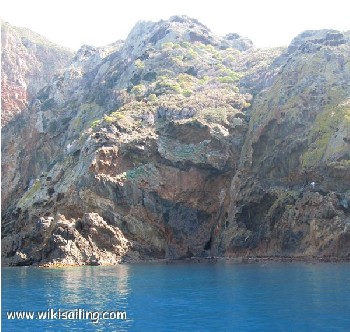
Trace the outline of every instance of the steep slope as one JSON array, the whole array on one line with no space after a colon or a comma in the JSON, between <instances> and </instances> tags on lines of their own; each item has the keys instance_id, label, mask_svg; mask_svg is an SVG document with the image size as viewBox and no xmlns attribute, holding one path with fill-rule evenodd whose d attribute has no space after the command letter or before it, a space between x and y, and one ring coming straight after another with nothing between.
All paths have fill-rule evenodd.
<instances>
[{"instance_id":1,"label":"steep slope","mask_svg":"<svg viewBox=\"0 0 350 332\"><path fill-rule=\"evenodd\" d=\"M27 29L15 27L7 23L2 21L1 26L1 40L2 50L1 71L1 84L2 88L1 99L1 118L3 126L17 114L25 109L31 99L35 96L38 91L50 82L57 70L66 66L70 60L73 54L69 50L54 44L43 37Z\"/></svg>"},{"instance_id":2,"label":"steep slope","mask_svg":"<svg viewBox=\"0 0 350 332\"><path fill-rule=\"evenodd\" d=\"M349 257L350 249L350 211L349 207L350 195L350 166L349 162L350 150L349 142L350 134L350 51L349 38L340 32L331 30L306 31L294 39L289 47L279 60L284 59L284 64L270 87L261 92L254 101L248 133L242 152L239 169L232 183L230 208L219 245L219 251L236 255L316 255Z\"/></svg>"},{"instance_id":3,"label":"steep slope","mask_svg":"<svg viewBox=\"0 0 350 332\"><path fill-rule=\"evenodd\" d=\"M239 93L237 85L241 75L232 69L241 52L229 47L239 41L239 36L228 40L217 37L197 21L184 17L174 17L168 21L139 23L131 32L126 41L106 48L83 47L77 54L66 72L56 78L52 85L42 90L28 112L16 121L16 125L6 128L4 135L7 139L4 145L4 171L8 174L4 183L3 206L7 207L4 213L3 234L7 235L3 240L4 252L10 262L19 264L63 258L66 263L89 263L95 259L104 263L117 261L122 257L116 247L100 240L97 250L89 251L92 233L84 226L86 218L95 220L102 233L100 221L121 232L128 241L123 250L128 258L176 258L202 254L221 209L229 181L235 171L247 125L242 112L249 105L250 95ZM17 141L18 136L27 138L22 142ZM243 38L240 47L247 42Z\"/></svg>"},{"instance_id":4,"label":"steep slope","mask_svg":"<svg viewBox=\"0 0 350 332\"><path fill-rule=\"evenodd\" d=\"M167 21L138 23L125 41L102 48L82 47L64 73L55 77L52 84L41 90L27 111L3 130L3 186L2 251L4 264L23 265L50 262L69 264L112 264L124 260L221 255L331 255L346 256L349 252L346 225L349 221L347 184L339 178L338 168L346 174L347 144L347 111L349 60L349 38L335 31L308 32L296 38L288 49L255 49L247 39L231 34L223 38L217 36L196 20L181 15ZM324 151L318 164L307 163L319 136L311 134L318 129L316 118L328 115L330 108L337 112L337 127L341 138L327 131ZM305 186L305 174L318 185ZM326 178L321 187L320 176ZM326 248L321 248L320 236ZM330 247L331 237L336 245Z\"/></svg>"}]
</instances>

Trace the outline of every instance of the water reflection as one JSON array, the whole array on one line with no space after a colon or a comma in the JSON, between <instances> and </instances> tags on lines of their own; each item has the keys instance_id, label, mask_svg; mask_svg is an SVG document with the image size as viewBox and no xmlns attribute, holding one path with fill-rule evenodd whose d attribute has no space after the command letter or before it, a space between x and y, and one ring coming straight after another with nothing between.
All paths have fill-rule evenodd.
<instances>
[{"instance_id":1,"label":"water reflection","mask_svg":"<svg viewBox=\"0 0 350 332\"><path fill-rule=\"evenodd\" d=\"M349 330L350 322L349 314L350 308L350 264L322 264L310 265L301 263L291 264L270 263L263 266L256 264L224 264L124 265L113 267L87 267L56 269L23 268L3 270L3 313L8 310L46 310L52 308L67 310L81 309L99 311L126 311L128 320L124 321L106 320L94 325L91 321L67 320L31 321L30 331L38 330L55 331L63 330L76 331L156 331L253 330L270 331L289 330L293 331L328 330ZM29 325L28 321L4 321L8 325L3 330L19 330Z\"/></svg>"},{"instance_id":2,"label":"water reflection","mask_svg":"<svg viewBox=\"0 0 350 332\"><path fill-rule=\"evenodd\" d=\"M115 310L126 306L128 295L130 291L129 278L129 267L122 265L115 267L92 267L70 268L62 269L59 276L55 275L55 282L60 283L55 286L62 290L61 297L61 303L65 303L68 307L83 307L88 306L95 310ZM52 284L48 284L47 293L52 292Z\"/></svg>"},{"instance_id":3,"label":"water reflection","mask_svg":"<svg viewBox=\"0 0 350 332\"><path fill-rule=\"evenodd\" d=\"M82 309L95 312L115 311L130 312L129 296L130 292L130 266L121 265L110 267L80 267L43 269L33 268L12 268L6 269L2 277L2 285L6 290L3 299L3 315L8 310L41 312L50 309L65 311ZM32 321L33 325L47 331L59 327L65 330L88 330L101 331L118 329L118 331L129 330L132 320L127 316L127 320L123 321L109 320L101 321L96 325L90 320L56 320ZM15 321L18 328L25 327L28 321ZM5 323L12 324L11 320Z\"/></svg>"}]
</instances>

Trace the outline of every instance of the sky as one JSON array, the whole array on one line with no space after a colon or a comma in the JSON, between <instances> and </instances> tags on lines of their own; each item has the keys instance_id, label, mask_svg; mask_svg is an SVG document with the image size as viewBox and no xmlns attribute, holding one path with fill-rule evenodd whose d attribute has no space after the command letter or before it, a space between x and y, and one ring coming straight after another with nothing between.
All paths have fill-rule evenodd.
<instances>
[{"instance_id":1,"label":"sky","mask_svg":"<svg viewBox=\"0 0 350 332\"><path fill-rule=\"evenodd\" d=\"M104 46L120 39L125 39L132 28L139 20L147 20L156 21L168 18L173 15L186 15L195 18L204 24L214 33L221 36L234 32L251 39L257 47L287 46L294 37L304 30L330 28L342 31L350 30L349 10L350 6L349 0L279 0L170 0L53 0L0 0L0 13L1 19L13 25L28 28L61 45L76 50L82 45Z\"/></svg>"}]
</instances>

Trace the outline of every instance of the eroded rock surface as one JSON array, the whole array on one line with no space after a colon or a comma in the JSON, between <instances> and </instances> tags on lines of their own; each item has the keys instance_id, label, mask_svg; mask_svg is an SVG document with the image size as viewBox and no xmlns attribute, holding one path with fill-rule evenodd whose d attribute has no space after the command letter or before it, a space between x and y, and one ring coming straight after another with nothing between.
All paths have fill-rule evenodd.
<instances>
[{"instance_id":1,"label":"eroded rock surface","mask_svg":"<svg viewBox=\"0 0 350 332\"><path fill-rule=\"evenodd\" d=\"M349 198L350 150L349 141L350 127L349 116L350 78L349 39L346 34L331 30L306 31L294 39L288 48L274 63L283 63L279 73L263 91L255 97L248 131L242 151L239 170L232 181L230 207L221 238L217 243L220 252L236 255L277 255L323 256L349 257L349 229L350 221Z\"/></svg>"},{"instance_id":2,"label":"eroded rock surface","mask_svg":"<svg viewBox=\"0 0 350 332\"><path fill-rule=\"evenodd\" d=\"M2 47L1 66L1 122L3 126L13 118L17 114L25 110L31 100L41 88L49 84L56 72L66 66L74 54L69 50L52 43L43 37L33 32L28 29L15 27L7 23L2 21L1 26L1 43Z\"/></svg>"},{"instance_id":3,"label":"eroded rock surface","mask_svg":"<svg viewBox=\"0 0 350 332\"><path fill-rule=\"evenodd\" d=\"M28 110L3 129L3 183L2 208L3 260L4 264L21 265L44 263L67 264L115 264L119 262L152 259L175 259L192 257L268 255L350 257L349 175L349 100L350 92L349 35L331 30L305 32L297 37L287 49L256 49L250 41L235 34L220 38L198 21L178 15L167 21L138 23L125 41L100 48L85 46L80 49L68 67L49 85L39 92Z\"/></svg>"}]
</instances>

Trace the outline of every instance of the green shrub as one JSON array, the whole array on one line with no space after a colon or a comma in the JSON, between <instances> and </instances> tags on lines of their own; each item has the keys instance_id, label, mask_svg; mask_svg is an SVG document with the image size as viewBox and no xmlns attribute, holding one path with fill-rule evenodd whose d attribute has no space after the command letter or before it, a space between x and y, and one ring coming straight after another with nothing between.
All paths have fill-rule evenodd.
<instances>
[{"instance_id":1,"label":"green shrub","mask_svg":"<svg viewBox=\"0 0 350 332\"><path fill-rule=\"evenodd\" d=\"M166 49L173 49L174 45L174 43L172 42L165 42L167 43L163 43L161 46L161 48L165 50Z\"/></svg>"},{"instance_id":2,"label":"green shrub","mask_svg":"<svg viewBox=\"0 0 350 332\"><path fill-rule=\"evenodd\" d=\"M144 68L145 66L144 62L142 61L143 60L137 59L134 64L135 64L136 67L140 69Z\"/></svg>"},{"instance_id":3,"label":"green shrub","mask_svg":"<svg viewBox=\"0 0 350 332\"><path fill-rule=\"evenodd\" d=\"M189 49L186 55L186 58L190 60L196 59L198 57L198 53L194 50L193 49Z\"/></svg>"},{"instance_id":4,"label":"green shrub","mask_svg":"<svg viewBox=\"0 0 350 332\"><path fill-rule=\"evenodd\" d=\"M96 128L101 122L101 120L99 119L94 121L93 121L91 125L91 128Z\"/></svg>"},{"instance_id":5,"label":"green shrub","mask_svg":"<svg viewBox=\"0 0 350 332\"><path fill-rule=\"evenodd\" d=\"M184 56L174 56L170 57L170 59L175 65L180 67L184 66L183 57Z\"/></svg>"},{"instance_id":6,"label":"green shrub","mask_svg":"<svg viewBox=\"0 0 350 332\"><path fill-rule=\"evenodd\" d=\"M113 117L109 116L104 116L103 120L107 123L109 124L113 122L114 122L115 119Z\"/></svg>"},{"instance_id":7,"label":"green shrub","mask_svg":"<svg viewBox=\"0 0 350 332\"><path fill-rule=\"evenodd\" d=\"M192 43L186 42L182 42L181 45L182 47L188 49L189 47L190 49L192 45L190 44Z\"/></svg>"},{"instance_id":8,"label":"green shrub","mask_svg":"<svg viewBox=\"0 0 350 332\"><path fill-rule=\"evenodd\" d=\"M204 76L204 77L200 79L198 83L201 85L204 85L208 83L209 81L209 77L208 76Z\"/></svg>"},{"instance_id":9,"label":"green shrub","mask_svg":"<svg viewBox=\"0 0 350 332\"><path fill-rule=\"evenodd\" d=\"M234 83L238 80L234 78L233 78L230 76L221 76L223 77L219 77L218 80L223 83Z\"/></svg>"},{"instance_id":10,"label":"green shrub","mask_svg":"<svg viewBox=\"0 0 350 332\"><path fill-rule=\"evenodd\" d=\"M182 93L182 89L180 85L176 82L172 80L168 79L164 79L162 80L157 82L156 87L156 91L159 93Z\"/></svg>"},{"instance_id":11,"label":"green shrub","mask_svg":"<svg viewBox=\"0 0 350 332\"><path fill-rule=\"evenodd\" d=\"M215 53L217 52L214 46L210 44L206 44L208 45L205 45L205 49L209 52L211 53Z\"/></svg>"},{"instance_id":12,"label":"green shrub","mask_svg":"<svg viewBox=\"0 0 350 332\"><path fill-rule=\"evenodd\" d=\"M147 101L154 102L157 100L157 96L154 94L150 94L147 99L149 100Z\"/></svg>"},{"instance_id":13,"label":"green shrub","mask_svg":"<svg viewBox=\"0 0 350 332\"><path fill-rule=\"evenodd\" d=\"M125 115L122 113L118 111L116 111L110 114L110 116L114 118L117 121L122 119L125 118Z\"/></svg>"},{"instance_id":14,"label":"green shrub","mask_svg":"<svg viewBox=\"0 0 350 332\"><path fill-rule=\"evenodd\" d=\"M135 86L131 89L131 91L130 92L135 95L138 96L142 96L146 92L146 88L143 84L139 84Z\"/></svg>"},{"instance_id":15,"label":"green shrub","mask_svg":"<svg viewBox=\"0 0 350 332\"><path fill-rule=\"evenodd\" d=\"M190 97L192 95L193 91L189 90L183 90L183 92L182 92L185 97Z\"/></svg>"}]
</instances>

